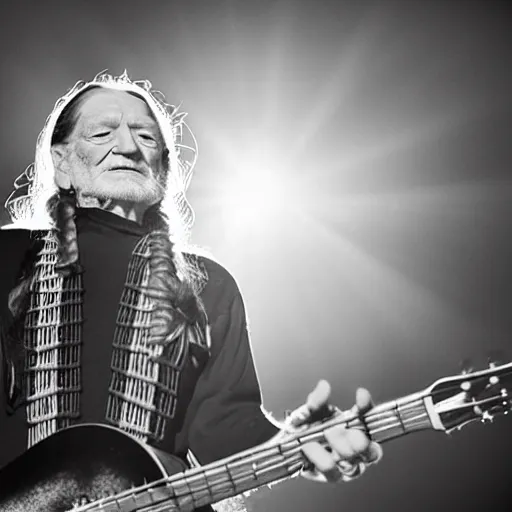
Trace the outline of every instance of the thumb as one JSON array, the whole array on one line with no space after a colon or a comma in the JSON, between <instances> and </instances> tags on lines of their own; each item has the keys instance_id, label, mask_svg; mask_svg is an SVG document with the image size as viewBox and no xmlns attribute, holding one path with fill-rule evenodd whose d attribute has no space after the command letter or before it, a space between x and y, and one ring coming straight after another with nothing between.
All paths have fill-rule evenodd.
<instances>
[{"instance_id":1,"label":"thumb","mask_svg":"<svg viewBox=\"0 0 512 512\"><path fill-rule=\"evenodd\" d=\"M329 383L325 380L320 380L313 391L308 395L306 404L308 408L312 411L316 411L326 405L328 400L331 393L331 387Z\"/></svg>"}]
</instances>

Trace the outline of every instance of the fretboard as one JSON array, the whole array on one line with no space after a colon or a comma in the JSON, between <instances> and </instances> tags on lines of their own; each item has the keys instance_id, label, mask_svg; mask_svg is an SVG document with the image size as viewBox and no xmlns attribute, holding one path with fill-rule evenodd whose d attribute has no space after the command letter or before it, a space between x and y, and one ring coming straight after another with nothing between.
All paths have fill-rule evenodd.
<instances>
[{"instance_id":1,"label":"fretboard","mask_svg":"<svg viewBox=\"0 0 512 512\"><path fill-rule=\"evenodd\" d=\"M355 415L339 414L323 422L309 426L301 430L290 432L284 430L277 436L268 442L230 457L165 478L100 501L82 508L87 511L108 512L119 511L162 512L166 511L191 512L198 507L217 502L267 484L292 477L298 474L306 462L301 450L303 444L313 441L326 445L324 431L337 425L365 430L373 440L381 443L420 430L432 428L430 419L425 402L428 393L424 391L397 400L383 403L375 407L363 417Z\"/></svg>"}]
</instances>

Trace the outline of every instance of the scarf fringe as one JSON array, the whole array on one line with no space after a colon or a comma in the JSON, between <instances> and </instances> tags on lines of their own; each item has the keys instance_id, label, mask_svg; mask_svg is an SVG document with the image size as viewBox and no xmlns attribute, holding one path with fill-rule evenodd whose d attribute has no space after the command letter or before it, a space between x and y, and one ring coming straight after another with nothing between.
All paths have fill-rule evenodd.
<instances>
[{"instance_id":1,"label":"scarf fringe","mask_svg":"<svg viewBox=\"0 0 512 512\"><path fill-rule=\"evenodd\" d=\"M151 267L155 243L163 238L162 233L154 232L143 237L134 249L128 268L125 285L120 301L113 343L113 353L111 363L111 378L105 421L147 442L163 440L167 423L175 416L181 372L189 355L194 363L199 358L209 357L209 345L207 317L200 301L193 292L187 298L184 285L169 303L169 295L154 293L154 281L155 269ZM57 431L76 422L80 417L82 327L83 288L81 267L76 264L74 272L64 274L58 270L59 244L55 233L51 232L45 236L34 267L34 276L30 284L29 303L24 322L25 372L25 385L29 448ZM181 285L173 263L172 243L162 248L172 253L167 255L172 268L167 268L158 278L165 283L171 278L175 287L165 290L172 293ZM196 301L196 316L192 315L193 307L192 300Z\"/></svg>"}]
</instances>

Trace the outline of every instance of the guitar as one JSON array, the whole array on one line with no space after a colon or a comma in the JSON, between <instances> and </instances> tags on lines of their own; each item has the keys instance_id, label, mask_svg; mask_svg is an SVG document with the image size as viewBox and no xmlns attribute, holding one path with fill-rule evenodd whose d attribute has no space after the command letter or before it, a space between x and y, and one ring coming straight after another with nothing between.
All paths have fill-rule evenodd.
<instances>
[{"instance_id":1,"label":"guitar","mask_svg":"<svg viewBox=\"0 0 512 512\"><path fill-rule=\"evenodd\" d=\"M78 425L62 430L34 446L0 471L0 510L7 512L62 512L70 510L77 512L184 512L211 510L209 505L252 489L297 475L307 462L300 451L303 443L315 441L325 445L324 430L336 425L366 430L372 439L381 443L413 432L432 429L449 433L475 421L489 422L497 415L508 413L512 404L508 391L512 383L512 362L498 366L491 364L488 369L440 379L424 390L395 400L379 404L362 417L349 413L338 413L329 418L293 431L283 431L268 442L205 466L187 469L182 461L147 445L114 427L92 424Z\"/></svg>"}]
</instances>

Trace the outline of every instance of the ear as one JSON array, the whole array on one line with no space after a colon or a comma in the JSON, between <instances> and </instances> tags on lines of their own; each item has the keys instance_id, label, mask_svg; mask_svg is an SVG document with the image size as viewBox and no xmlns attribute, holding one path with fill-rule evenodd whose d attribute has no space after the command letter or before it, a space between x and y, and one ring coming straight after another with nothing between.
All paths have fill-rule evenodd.
<instances>
[{"instance_id":1,"label":"ear","mask_svg":"<svg viewBox=\"0 0 512 512\"><path fill-rule=\"evenodd\" d=\"M68 149L67 144L63 143L61 144L54 144L51 148L51 153L55 172L54 177L55 183L59 188L68 189L71 187L71 181L69 171L70 169L67 158L68 154Z\"/></svg>"}]
</instances>

